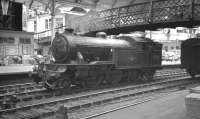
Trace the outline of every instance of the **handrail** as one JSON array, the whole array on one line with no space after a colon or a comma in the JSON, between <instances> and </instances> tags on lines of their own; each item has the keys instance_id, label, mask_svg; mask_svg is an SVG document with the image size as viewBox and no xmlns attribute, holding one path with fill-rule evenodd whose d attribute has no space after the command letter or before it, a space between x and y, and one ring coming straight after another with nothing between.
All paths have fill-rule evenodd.
<instances>
[{"instance_id":1,"label":"handrail","mask_svg":"<svg viewBox=\"0 0 200 119\"><path fill-rule=\"evenodd\" d=\"M99 12L95 12L95 14L87 14L83 16L71 21L71 25L73 29L76 29L82 33L87 33L99 31L104 31L114 29L113 32L116 32L117 29L120 29L119 32L123 31L123 28L126 28L125 31L128 32L127 27L134 27L142 26L141 28L145 29L154 27L158 28L162 28L169 27L169 25L172 25L172 27L177 26L182 26L187 25L190 23L192 25L200 25L200 13L199 15L200 8L200 4L199 0L151 0L153 1L134 4L120 7L111 9L104 10ZM49 32L51 30L47 30L42 32L36 33L36 35L39 35L43 33ZM56 29L60 29L64 27L66 28L68 26L64 26L55 28ZM128 30L136 30L132 28ZM197 22L192 22L195 21Z\"/></svg>"},{"instance_id":2,"label":"handrail","mask_svg":"<svg viewBox=\"0 0 200 119\"><path fill-rule=\"evenodd\" d=\"M49 31L53 31L51 29L49 30L47 30L40 32L35 33L34 35L44 33ZM66 28L68 26L62 26L54 28L55 29Z\"/></svg>"},{"instance_id":3,"label":"handrail","mask_svg":"<svg viewBox=\"0 0 200 119\"><path fill-rule=\"evenodd\" d=\"M38 39L39 40L42 38L51 36L52 34L52 30L50 29L51 30L46 30L41 32L35 33L34 34L34 38ZM66 26L62 26L54 28L55 30L56 31L61 30L65 30L63 29L68 27ZM43 36L39 36L43 34L44 34Z\"/></svg>"},{"instance_id":4,"label":"handrail","mask_svg":"<svg viewBox=\"0 0 200 119\"><path fill-rule=\"evenodd\" d=\"M176 26L187 25L190 23L192 23L191 25L195 25L190 21L196 21L194 20L200 21L200 15L198 14L200 10L200 2L197 0L151 0L153 1L134 4L111 9L104 10L90 15L89 16L86 21L81 19L72 21L75 24L80 24L76 26L80 26L82 31L83 29L85 33L97 31L108 31L112 29L122 29L126 27L132 27L143 26L144 30L148 27L145 26L151 26L148 28L151 28L155 26L159 28L165 28L168 24L168 26L171 25L172 27ZM200 22L195 22L195 24L199 24L200 26ZM177 24L171 24L175 22L179 23ZM187 22L185 23L182 22ZM135 29L130 29L133 30ZM112 31L115 32L117 31Z\"/></svg>"}]
</instances>

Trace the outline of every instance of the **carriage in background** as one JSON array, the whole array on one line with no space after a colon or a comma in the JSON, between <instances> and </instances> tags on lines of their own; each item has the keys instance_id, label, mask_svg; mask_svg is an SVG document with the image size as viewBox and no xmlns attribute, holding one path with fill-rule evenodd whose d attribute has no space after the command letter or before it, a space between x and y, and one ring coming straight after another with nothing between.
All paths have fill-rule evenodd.
<instances>
[{"instance_id":1,"label":"carriage in background","mask_svg":"<svg viewBox=\"0 0 200 119\"><path fill-rule=\"evenodd\" d=\"M181 64L184 69L185 67L187 71L192 77L196 77L194 76L200 74L200 62L199 64L200 58L200 38L198 37L196 38L194 38L188 39L182 42L181 47Z\"/></svg>"}]
</instances>

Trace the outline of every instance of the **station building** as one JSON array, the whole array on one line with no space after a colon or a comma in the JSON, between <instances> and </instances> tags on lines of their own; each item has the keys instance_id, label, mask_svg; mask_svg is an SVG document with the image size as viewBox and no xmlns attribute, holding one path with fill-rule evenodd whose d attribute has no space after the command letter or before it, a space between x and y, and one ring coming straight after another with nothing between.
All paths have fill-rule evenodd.
<instances>
[{"instance_id":1,"label":"station building","mask_svg":"<svg viewBox=\"0 0 200 119\"><path fill-rule=\"evenodd\" d=\"M0 30L0 35L1 33L0 40L0 54L1 56L12 55L33 55L34 45L33 38L33 34L35 33L28 32L14 31L4 30Z\"/></svg>"},{"instance_id":2,"label":"station building","mask_svg":"<svg viewBox=\"0 0 200 119\"><path fill-rule=\"evenodd\" d=\"M51 33L52 35L51 26L52 25L51 16L47 13L41 13L35 14L35 12L32 12L32 14L29 14L27 21L27 26L26 30L29 32L34 32L34 40L37 45L37 49L35 49L37 53L44 55L48 55L49 50L51 42ZM55 16L54 25L56 29L57 27L56 31L59 30L59 32L65 31L64 30L63 26L65 26L65 16L64 14L60 14Z\"/></svg>"},{"instance_id":3,"label":"station building","mask_svg":"<svg viewBox=\"0 0 200 119\"><path fill-rule=\"evenodd\" d=\"M23 7L22 3L17 2L13 1L9 1L10 6L8 7L7 12L0 12L0 56L0 65L22 64L24 64L25 63L23 59L25 55L26 56L29 55L30 56L34 54L34 50L35 48L33 36L34 34L33 32L29 32L23 31ZM5 9L1 4L0 11L5 11Z\"/></svg>"}]
</instances>

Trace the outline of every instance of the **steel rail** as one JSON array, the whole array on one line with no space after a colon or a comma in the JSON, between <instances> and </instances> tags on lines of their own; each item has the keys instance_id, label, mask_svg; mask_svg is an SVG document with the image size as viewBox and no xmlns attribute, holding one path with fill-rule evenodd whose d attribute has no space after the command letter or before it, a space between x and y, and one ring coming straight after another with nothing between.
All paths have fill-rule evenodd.
<instances>
[{"instance_id":1,"label":"steel rail","mask_svg":"<svg viewBox=\"0 0 200 119\"><path fill-rule=\"evenodd\" d=\"M116 90L112 90L109 92L102 92L85 95L74 97L62 99L60 99L52 101L48 101L44 103L39 103L40 105L36 104L38 105L34 104L37 109L43 107L43 108L49 110L43 113L35 112L37 110L34 110L35 116L40 116L40 117L52 115L55 113L56 109L55 110L55 105L60 105L60 103L64 103L64 105L66 105L65 103L71 103L68 101L75 101L74 105L69 106L71 107L65 107L70 111L72 111L77 110L81 108L87 108L92 106L104 104L115 100L120 100L118 99L124 98L141 95L148 93L150 93L167 89L181 86L186 85L192 84L200 81L196 80L188 80L186 79L191 79L187 77L184 78L187 80L183 80L175 81L166 82L162 84L163 86L159 85L156 89L153 84L152 86L154 87L150 87L146 89L136 90L138 91L132 92L130 90L132 89L126 89L122 91L128 91L130 92L128 93L120 92L120 89ZM105 98L101 99L100 100L98 96L103 94L103 95L108 93L113 94L114 92L116 93L115 96L111 95L112 96ZM23 107L25 108L20 111L27 110L31 110L32 107L30 104L31 107ZM8 110L6 111L15 112L19 112L20 110L19 108L15 110ZM27 116L29 116L34 112L29 111L29 114L24 115ZM83 99L87 98L88 102L85 103L85 101L79 99ZM96 100L89 98L94 98L92 97L96 96ZM116 94L118 93L122 95L120 95ZM34 117L34 115L30 116L32 117ZM166 85L164 86L164 84L168 84ZM51 107L48 106L51 105ZM174 83L176 82L177 84ZM25 117L27 118L29 117ZM174 85L171 85L172 84Z\"/></svg>"},{"instance_id":2,"label":"steel rail","mask_svg":"<svg viewBox=\"0 0 200 119\"><path fill-rule=\"evenodd\" d=\"M5 98L8 98L13 95L16 95L18 98L18 102L22 103L25 102L30 101L36 99L38 100L39 98L40 100L43 99L50 98L55 96L58 94L47 91L45 88L39 88L41 89L30 90L18 93L9 93L0 95L0 102L4 102L2 101L7 99ZM188 76L186 72L176 72L174 73L175 72L168 74L164 74L157 76L154 77L155 82L156 81L165 80L171 80L169 79L183 76Z\"/></svg>"},{"instance_id":3,"label":"steel rail","mask_svg":"<svg viewBox=\"0 0 200 119\"><path fill-rule=\"evenodd\" d=\"M38 89L42 88L42 84L40 82L39 84L33 83L26 83L22 84L8 85L0 86L0 95L3 94L15 92L19 91L17 92L22 92L27 90L31 90Z\"/></svg>"},{"instance_id":4,"label":"steel rail","mask_svg":"<svg viewBox=\"0 0 200 119\"><path fill-rule=\"evenodd\" d=\"M0 92L1 96L3 94L16 92L19 91L17 92L22 92L27 90L31 91L29 90L39 89L37 88L42 88L42 84L40 83L41 84L31 83L23 83L25 84L20 84L8 85L0 86ZM157 70L156 74L154 75L159 76L159 74L161 75L173 72L178 72L175 70L183 70L181 69L175 69L179 67L175 65L175 66L169 68L169 67L170 66L166 66L168 67L167 69L165 65L164 67L163 65L163 69L159 70Z\"/></svg>"},{"instance_id":5,"label":"steel rail","mask_svg":"<svg viewBox=\"0 0 200 119\"><path fill-rule=\"evenodd\" d=\"M176 80L164 81L159 82L155 83L146 84L137 86L131 86L123 88L119 88L112 90L114 89L103 91L102 91L95 93L83 94L85 95L72 96L60 99L54 100L50 100L40 103L28 105L15 108L3 110L0 110L0 113L4 113L13 112L26 109L30 109L36 107L34 108L40 107L46 105L50 105L59 103L63 103L75 100L75 101L78 100L87 98L91 97L110 93L111 94L115 92L127 91L132 90L144 88L150 86L160 85L159 86L162 84L167 84L176 82L180 82L185 81L182 79L187 79L191 77L184 77L186 78L181 78ZM152 90L156 90L158 89L154 89ZM76 108L78 107L74 107L72 108Z\"/></svg>"},{"instance_id":6,"label":"steel rail","mask_svg":"<svg viewBox=\"0 0 200 119\"><path fill-rule=\"evenodd\" d=\"M120 110L125 109L130 107L135 106L148 102L158 99L158 97L161 97L159 96L156 95L156 96L145 99L140 99L140 100L133 103L128 104L115 108L109 110L103 111L102 112L93 114L89 116L86 116L78 119L90 119L101 116L102 115L103 115L114 112ZM165 96L167 96L171 94L172 93L168 93L166 94L165 92Z\"/></svg>"}]
</instances>

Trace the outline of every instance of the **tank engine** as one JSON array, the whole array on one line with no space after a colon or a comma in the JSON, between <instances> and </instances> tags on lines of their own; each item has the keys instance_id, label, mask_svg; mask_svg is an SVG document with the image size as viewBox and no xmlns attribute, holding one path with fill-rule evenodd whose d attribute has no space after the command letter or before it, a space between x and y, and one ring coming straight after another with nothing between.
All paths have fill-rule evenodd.
<instances>
[{"instance_id":1,"label":"tank engine","mask_svg":"<svg viewBox=\"0 0 200 119\"><path fill-rule=\"evenodd\" d=\"M181 47L181 63L182 67L186 68L187 72L193 77L195 77L195 75L200 74L200 65L199 60L200 62L200 38L190 38L192 39L188 39L182 42Z\"/></svg>"},{"instance_id":2,"label":"tank engine","mask_svg":"<svg viewBox=\"0 0 200 119\"><path fill-rule=\"evenodd\" d=\"M73 85L89 88L93 88L102 85L113 85L117 84L121 82L135 82L143 80L152 80L155 70L161 67L161 53L162 45L151 40L147 38L141 37L125 36L121 36L115 39L98 38L94 37L76 36L71 34L65 33L61 34L57 34L54 39L51 46L52 54L55 59L55 63L51 64L45 64L43 73L44 75L42 78L44 84L46 88L51 89L63 88L68 89Z\"/></svg>"}]
</instances>

